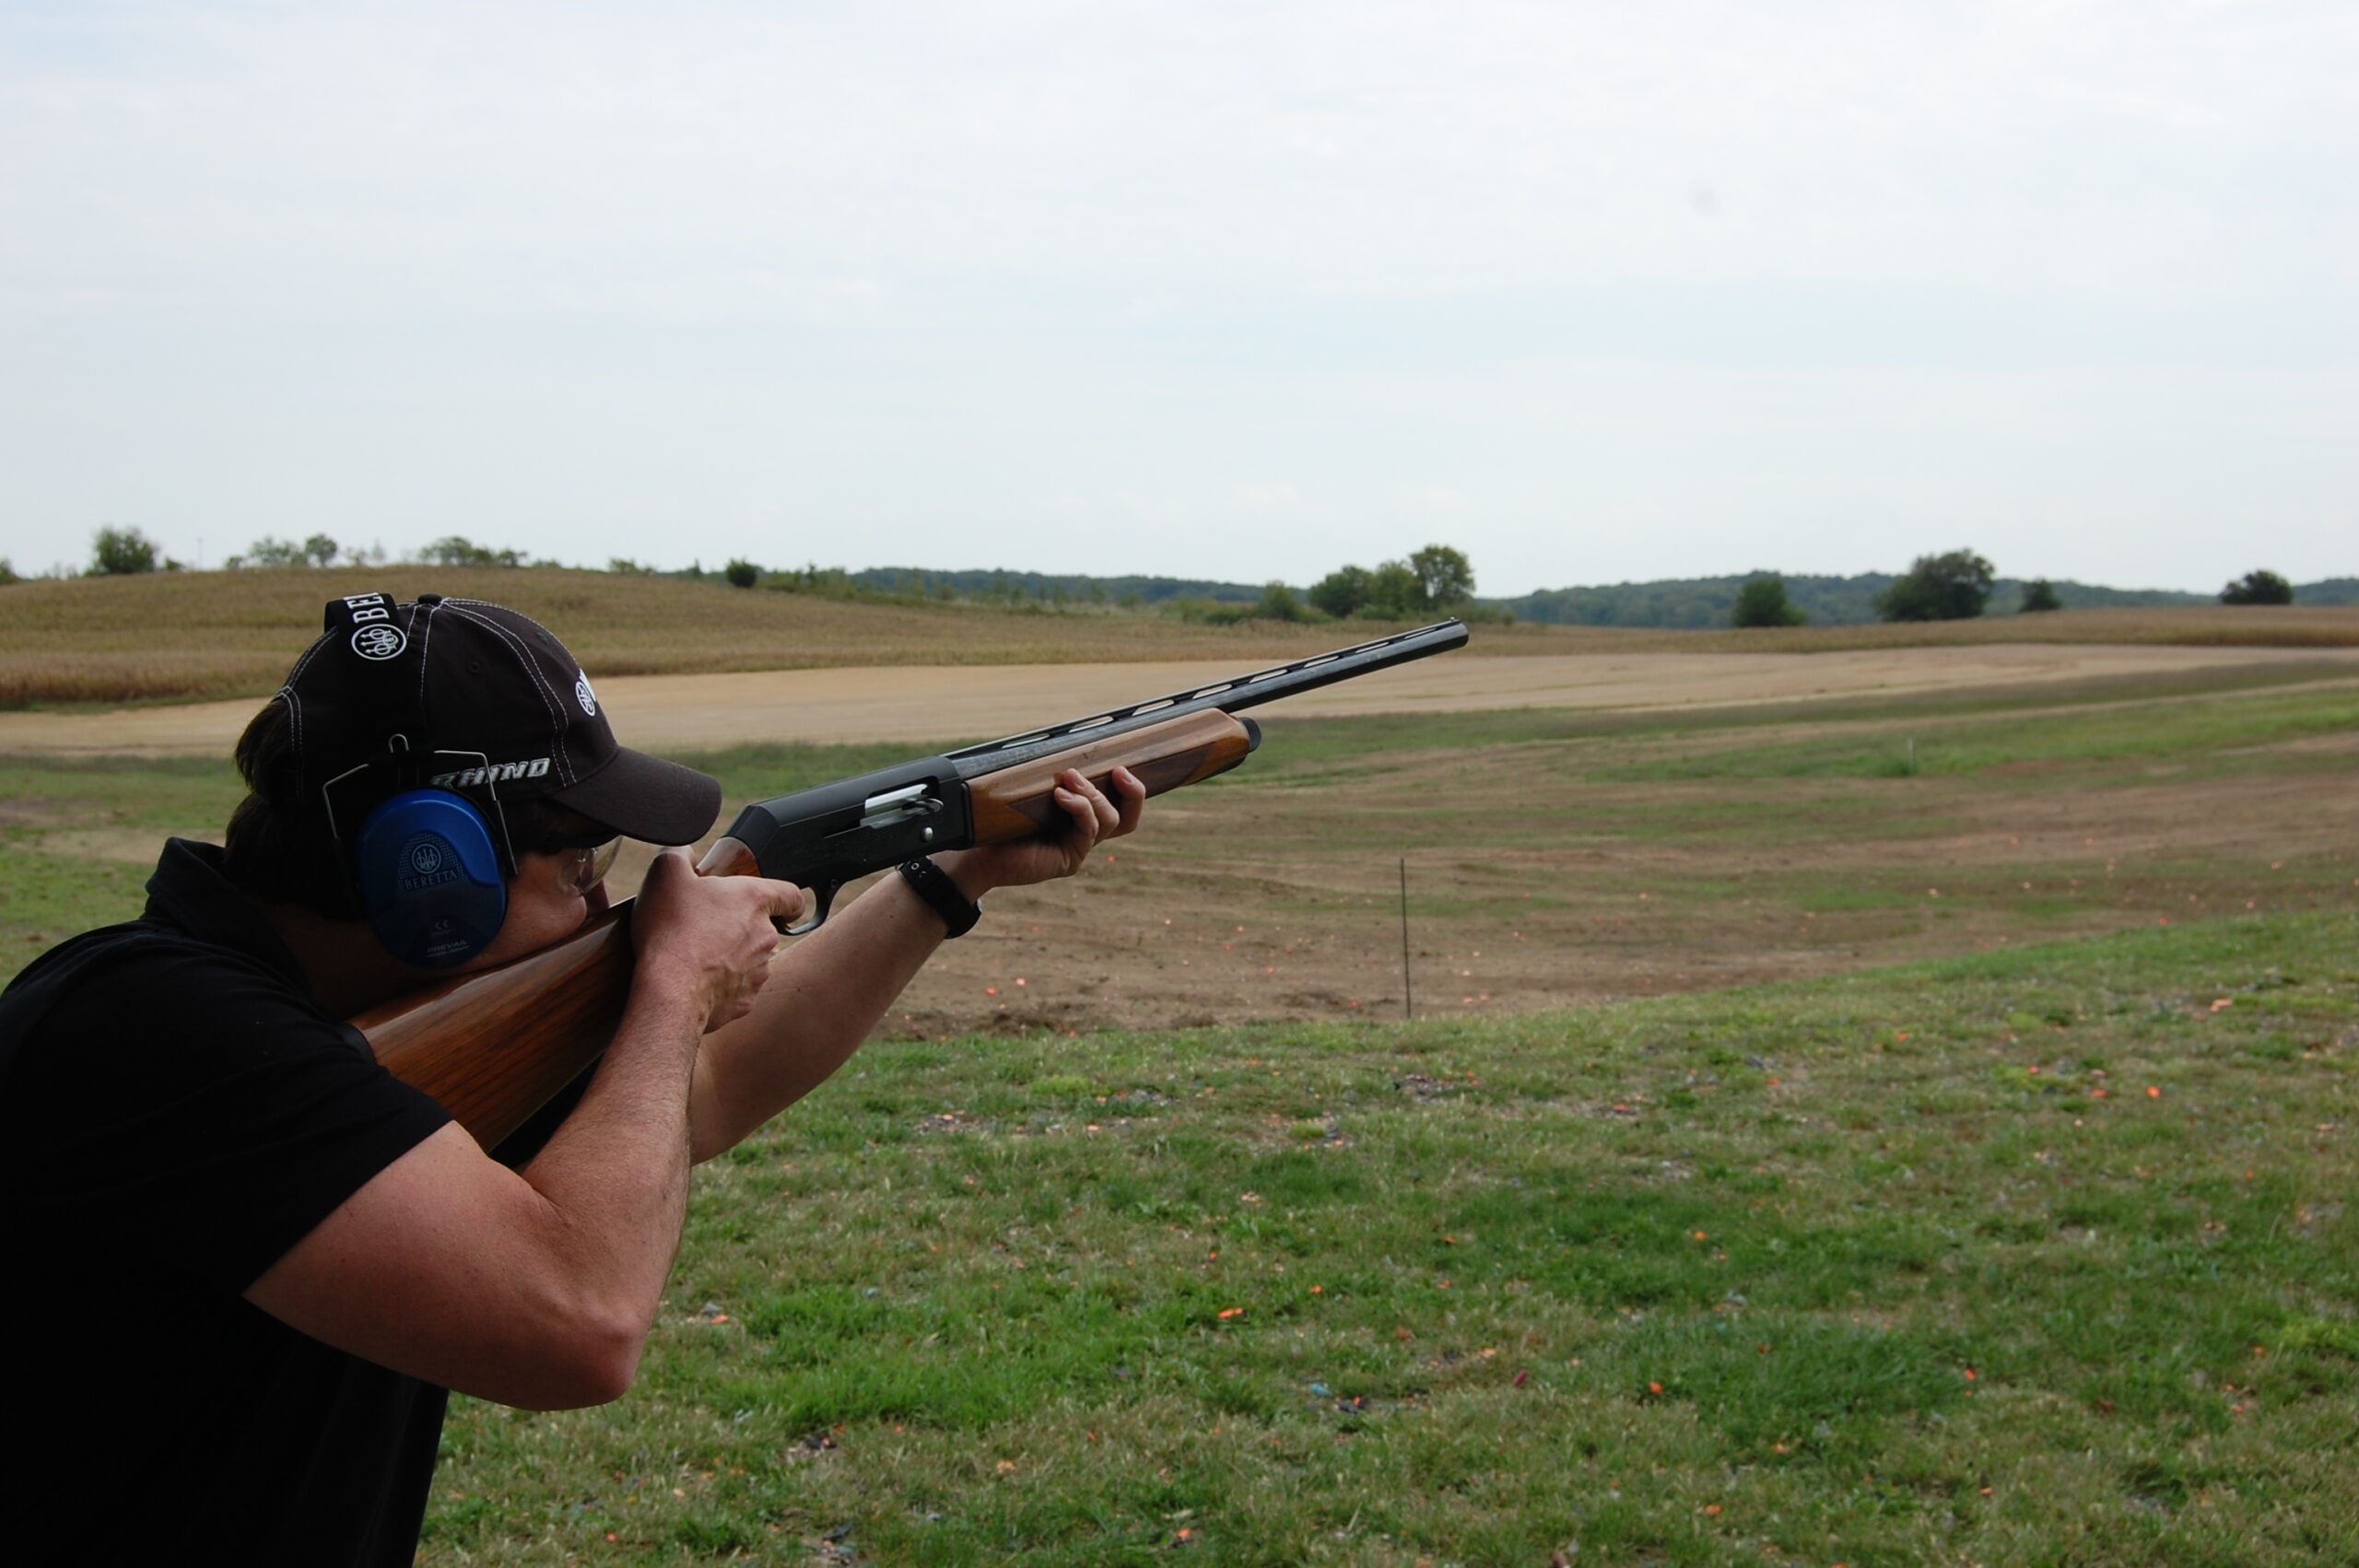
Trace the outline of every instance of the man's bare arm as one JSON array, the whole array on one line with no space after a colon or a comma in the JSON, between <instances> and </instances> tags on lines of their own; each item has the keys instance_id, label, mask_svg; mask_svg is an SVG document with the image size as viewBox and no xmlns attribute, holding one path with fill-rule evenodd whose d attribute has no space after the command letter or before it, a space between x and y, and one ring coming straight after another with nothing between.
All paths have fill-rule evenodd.
<instances>
[{"instance_id":1,"label":"man's bare arm","mask_svg":"<svg viewBox=\"0 0 2359 1568\"><path fill-rule=\"evenodd\" d=\"M769 919L800 914L801 895L783 884L750 878L698 879L683 856L662 856L642 895L641 949L629 1007L589 1091L537 1158L517 1174L490 1160L461 1128L445 1127L364 1186L248 1288L248 1300L304 1333L380 1363L477 1396L528 1408L562 1408L610 1400L629 1385L678 1241L687 1189L689 1084L709 1022L740 1016L765 977L777 938Z\"/></svg>"},{"instance_id":2,"label":"man's bare arm","mask_svg":"<svg viewBox=\"0 0 2359 1568\"><path fill-rule=\"evenodd\" d=\"M942 919L896 875L888 873L852 904L777 958L769 983L746 1017L710 1036L698 1059L692 1102L693 1159L701 1162L723 1152L829 1076L853 1053L945 936ZM1073 770L1064 775L1055 797L1068 822L1060 836L945 854L938 860L971 900L997 887L1045 881L1078 871L1097 843L1132 831L1139 823L1145 790L1127 769L1112 776L1119 804Z\"/></svg>"}]
</instances>

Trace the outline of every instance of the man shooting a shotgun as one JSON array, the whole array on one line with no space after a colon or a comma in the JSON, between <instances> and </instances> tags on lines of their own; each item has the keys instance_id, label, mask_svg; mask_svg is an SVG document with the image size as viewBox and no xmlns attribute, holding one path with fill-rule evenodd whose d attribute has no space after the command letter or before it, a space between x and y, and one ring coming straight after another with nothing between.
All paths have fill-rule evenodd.
<instances>
[{"instance_id":1,"label":"man shooting a shotgun","mask_svg":"<svg viewBox=\"0 0 2359 1568\"><path fill-rule=\"evenodd\" d=\"M14 1546L30 1560L392 1564L414 1555L448 1387L530 1409L598 1404L628 1387L681 1234L690 1164L728 1149L844 1061L940 942L967 929L988 891L1074 873L1097 842L1134 829L1147 789L1118 766L1107 791L1069 768L1058 774L1044 832L911 860L782 954L774 926L806 914L803 890L759 875L699 876L678 850L656 857L630 920L629 994L595 1074L492 1158L436 1099L389 1074L346 1018L444 977L488 969L569 937L606 908L604 875L619 836L682 845L707 832L721 802L717 780L617 745L589 683L556 638L512 610L428 594L412 603L367 594L330 604L328 625L238 744L248 789L221 848L174 839L157 866L144 918L66 942L27 970L0 1000L0 1117L7 1170L0 1216L16 1274L1 1312L18 1356L17 1425L39 1433L49 1463L16 1472Z\"/></svg>"}]
</instances>

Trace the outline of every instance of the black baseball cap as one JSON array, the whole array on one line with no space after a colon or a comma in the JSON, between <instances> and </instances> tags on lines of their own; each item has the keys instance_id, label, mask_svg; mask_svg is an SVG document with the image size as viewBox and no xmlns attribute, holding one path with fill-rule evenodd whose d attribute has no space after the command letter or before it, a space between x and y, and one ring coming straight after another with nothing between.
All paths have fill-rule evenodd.
<instances>
[{"instance_id":1,"label":"black baseball cap","mask_svg":"<svg viewBox=\"0 0 2359 1568\"><path fill-rule=\"evenodd\" d=\"M619 745L581 665L555 636L524 614L489 603L425 593L409 602L375 592L330 601L323 633L297 661L282 689L306 798L367 769L382 774L392 788L438 787L499 802L550 801L634 838L664 845L692 843L710 828L721 808L721 783L703 773Z\"/></svg>"}]
</instances>

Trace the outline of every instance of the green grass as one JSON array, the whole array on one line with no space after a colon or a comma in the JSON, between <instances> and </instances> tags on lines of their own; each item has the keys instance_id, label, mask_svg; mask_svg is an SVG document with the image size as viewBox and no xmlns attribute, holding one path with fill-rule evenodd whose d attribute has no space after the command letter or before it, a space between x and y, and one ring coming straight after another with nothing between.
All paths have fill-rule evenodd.
<instances>
[{"instance_id":1,"label":"green grass","mask_svg":"<svg viewBox=\"0 0 2359 1568\"><path fill-rule=\"evenodd\" d=\"M2348 787L2349 753L2292 745L2359 724L2350 687L2190 683L1876 704L1608 716L1527 713L1271 722L1267 752L1124 849L1141 903L1096 907L1113 925L1201 881L1304 926L1388 901L1335 872L1369 845L1418 853L1419 941L1455 950L1530 937L1551 954L1670 969L1782 947L1845 965L2134 925L2129 933L1791 985L1457 1023L880 1043L769 1133L708 1169L638 1392L608 1409L549 1418L461 1401L450 1422L426 1562L1127 1562L1187 1552L1222 1562L1417 1563L1665 1562L2288 1563L2359 1558L2359 1514L2344 1483L2359 1415L2359 1233L2345 1211L2359 986L2351 858L2326 809L2244 840L2206 835L2240 783L2169 801L2181 783L2294 774L2326 805ZM0 974L68 931L136 912L145 866L76 849L77 837L217 825L238 795L227 764L0 760ZM737 799L783 792L922 752L923 748L749 746L698 757ZM1922 778L1891 766L1913 736Z\"/></svg>"},{"instance_id":2,"label":"green grass","mask_svg":"<svg viewBox=\"0 0 2359 1568\"><path fill-rule=\"evenodd\" d=\"M451 1421L426 1562L808 1561L822 1548L887 1562L1126 1562L1186 1550L1215 1562L1535 1563L1579 1545L1578 1562L2306 1563L2359 1557L2347 1468L2359 1424L2359 1229L2347 1212L2359 1017L2359 921L2341 913L2235 919L1753 990L1470 1022L874 1046L807 1105L703 1174L675 1281L637 1392L604 1410L532 1417L462 1400Z\"/></svg>"},{"instance_id":3,"label":"green grass","mask_svg":"<svg viewBox=\"0 0 2359 1568\"><path fill-rule=\"evenodd\" d=\"M1694 751L1599 767L1591 777L1620 781L1730 778L1895 778L1909 775L1908 743L1913 740L1917 775L1960 776L2002 767L2061 767L2159 759L2181 766L2199 756L2210 761L2210 776L2264 763L2237 755L2256 748L2359 728L2359 692L2343 688L2227 697L2155 699L2074 712L2027 713L2005 719L1891 725L1805 740ZM2267 758L2265 766L2283 770L2289 761L2281 752Z\"/></svg>"},{"instance_id":4,"label":"green grass","mask_svg":"<svg viewBox=\"0 0 2359 1568\"><path fill-rule=\"evenodd\" d=\"M2192 699L2233 699L2222 706L2239 714L2256 710L2252 697L2279 687L2327 685L2329 692L2291 691L2262 722L2288 734L2314 732L2288 712L2313 716L2311 725L2332 729L2336 720L2315 719L2319 696L2346 717L2354 703L2347 663L2296 662L2274 665L2236 666L2032 686L1984 688L1718 708L1625 710L1535 708L1502 710L1296 719L1277 708L1256 715L1273 742L1257 767L1275 767L1288 782L1309 785L1351 775L1368 759L1431 750L1567 741L1626 741L1746 734L1798 724L1874 725L1879 736L1845 767L1826 767L1816 760L1825 749L1820 742L1772 745L1783 766L1737 776L1882 776L1885 761L1902 756L1899 740L1884 744L1884 720L1907 720L1889 734L1928 736L1955 725L1967 734L1982 731L1958 722L1994 715L2026 715L2052 721L2068 737L2090 726L2112 733L2126 726L2107 709L2127 707L2132 733L2159 711L2173 716L2172 735L2201 751L2224 743L2178 712Z\"/></svg>"}]
</instances>

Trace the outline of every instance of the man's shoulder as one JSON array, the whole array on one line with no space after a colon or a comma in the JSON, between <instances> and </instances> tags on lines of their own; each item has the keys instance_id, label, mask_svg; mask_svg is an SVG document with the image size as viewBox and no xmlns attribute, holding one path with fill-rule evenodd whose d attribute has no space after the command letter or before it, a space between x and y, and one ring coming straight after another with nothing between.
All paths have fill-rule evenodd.
<instances>
[{"instance_id":1,"label":"man's shoulder","mask_svg":"<svg viewBox=\"0 0 2359 1568\"><path fill-rule=\"evenodd\" d=\"M31 1036L54 1032L61 1020L71 1028L119 1024L125 1010L149 1019L236 997L251 1007L257 997L300 1012L314 1012L299 967L257 909L222 876L217 848L174 838L169 842L148 885L149 906L138 919L84 932L41 955L0 991L0 1072Z\"/></svg>"},{"instance_id":2,"label":"man's shoulder","mask_svg":"<svg viewBox=\"0 0 2359 1568\"><path fill-rule=\"evenodd\" d=\"M1 1002L32 993L54 994L92 977L95 971L131 963L194 959L201 961L231 962L240 958L232 948L147 917L83 932L43 952L9 981L0 998Z\"/></svg>"},{"instance_id":3,"label":"man's shoulder","mask_svg":"<svg viewBox=\"0 0 2359 1568\"><path fill-rule=\"evenodd\" d=\"M323 1011L303 983L262 954L151 915L75 939L0 997L0 1234L79 1258L95 1249L151 1258L221 1294L239 1293L337 1205L449 1119L440 1106L387 1075L357 1029Z\"/></svg>"},{"instance_id":4,"label":"man's shoulder","mask_svg":"<svg viewBox=\"0 0 2359 1568\"><path fill-rule=\"evenodd\" d=\"M276 966L238 946L147 917L80 933L39 956L0 990L0 1053L43 1024L57 1008L137 1006L149 1011L186 1001L210 989L276 991L295 1001L307 1000Z\"/></svg>"},{"instance_id":5,"label":"man's shoulder","mask_svg":"<svg viewBox=\"0 0 2359 1568\"><path fill-rule=\"evenodd\" d=\"M0 999L0 1100L56 1079L95 1079L114 1086L147 1076L155 1088L242 1071L266 1058L295 1053L366 1054L366 1047L342 1021L330 1018L273 966L235 947L145 919L88 932L61 945L18 977Z\"/></svg>"}]
</instances>

